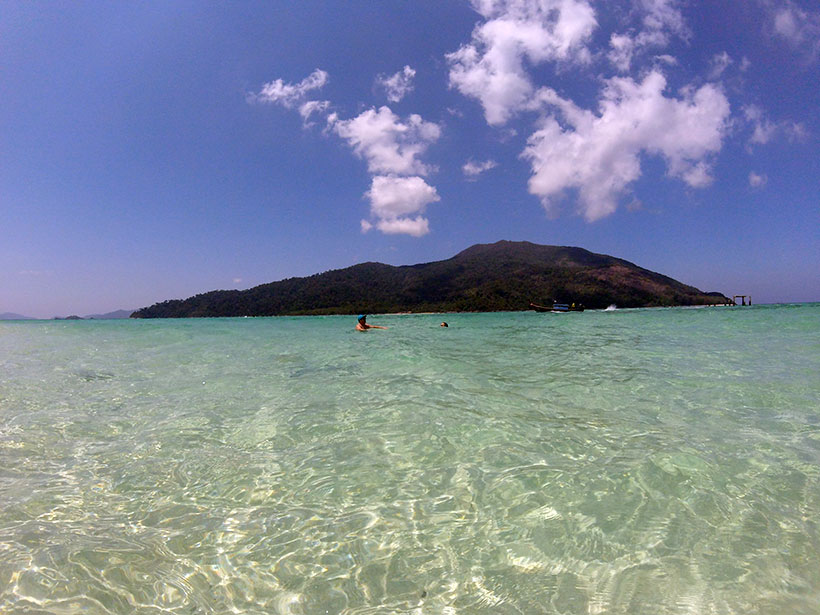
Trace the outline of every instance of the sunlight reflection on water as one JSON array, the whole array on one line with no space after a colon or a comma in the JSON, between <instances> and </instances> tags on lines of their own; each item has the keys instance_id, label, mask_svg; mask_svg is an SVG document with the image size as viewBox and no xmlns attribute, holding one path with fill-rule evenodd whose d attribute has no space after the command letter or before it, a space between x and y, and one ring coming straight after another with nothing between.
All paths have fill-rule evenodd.
<instances>
[{"instance_id":1,"label":"sunlight reflection on water","mask_svg":"<svg viewBox=\"0 0 820 615\"><path fill-rule=\"evenodd\" d=\"M816 327L819 305L794 310L768 306L737 310L637 310L575 314L451 314L444 330L437 315L371 317L390 330L355 333L348 317L219 320L13 323L0 325L0 548L0 611L7 613L243 612L248 613L749 613L815 612L820 594L820 416L820 334Z\"/></svg>"}]
</instances>

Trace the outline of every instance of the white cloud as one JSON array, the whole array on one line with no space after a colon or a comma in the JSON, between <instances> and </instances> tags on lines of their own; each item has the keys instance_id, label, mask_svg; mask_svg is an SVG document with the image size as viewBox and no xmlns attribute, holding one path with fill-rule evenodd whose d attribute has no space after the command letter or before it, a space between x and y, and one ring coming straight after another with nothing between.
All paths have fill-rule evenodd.
<instances>
[{"instance_id":1,"label":"white cloud","mask_svg":"<svg viewBox=\"0 0 820 615\"><path fill-rule=\"evenodd\" d=\"M328 82L328 73L317 68L312 74L297 84L287 84L281 79L265 84L258 94L250 96L249 99L253 101L281 104L286 108L293 108L303 104L309 92L323 87Z\"/></svg>"},{"instance_id":2,"label":"white cloud","mask_svg":"<svg viewBox=\"0 0 820 615\"><path fill-rule=\"evenodd\" d=\"M372 221L362 220L361 225L362 231L366 232L374 228L386 234L406 234L419 237L429 232L429 222L423 215L428 204L441 200L435 188L426 183L421 176L428 174L432 169L418 159L431 143L439 138L441 130L437 124L425 121L418 115L411 115L403 121L387 107L377 109L370 109L349 120L340 120L335 116L329 117L329 124L334 132L347 141L355 153L367 161L369 171L373 176L370 190L364 195L369 199Z\"/></svg>"},{"instance_id":3,"label":"white cloud","mask_svg":"<svg viewBox=\"0 0 820 615\"><path fill-rule=\"evenodd\" d=\"M413 218L404 218L381 220L376 223L376 228L386 234L405 234L417 237L421 237L429 232L429 223L427 219L420 216Z\"/></svg>"},{"instance_id":4,"label":"white cloud","mask_svg":"<svg viewBox=\"0 0 820 615\"><path fill-rule=\"evenodd\" d=\"M781 135L786 137L790 141L801 141L805 140L807 133L805 126L801 123L785 121L776 122L768 118L763 110L756 105L748 105L743 107L743 116L752 129L752 134L749 139L749 145L765 145Z\"/></svg>"},{"instance_id":5,"label":"white cloud","mask_svg":"<svg viewBox=\"0 0 820 615\"><path fill-rule=\"evenodd\" d=\"M729 103L721 90L710 84L682 91L680 100L663 96L667 81L659 71L652 71L639 83L627 78L614 78L606 82L597 114L580 108L551 90L543 89L538 93L541 103L556 109L564 125L551 115L544 116L538 130L531 135L522 157L531 162L533 174L529 182L529 192L539 197L548 213L554 212L556 199L567 189L578 189L580 213L590 222L614 213L617 207L617 197L641 175L640 157L642 153L660 155L665 159L669 175L683 180L692 187L703 187L711 181L708 157L721 149L729 115Z\"/></svg>"},{"instance_id":6,"label":"white cloud","mask_svg":"<svg viewBox=\"0 0 820 615\"><path fill-rule=\"evenodd\" d=\"M481 162L470 160L463 165L462 169L464 174L471 179L475 179L483 173L496 167L498 163L492 160L488 160Z\"/></svg>"},{"instance_id":7,"label":"white cloud","mask_svg":"<svg viewBox=\"0 0 820 615\"><path fill-rule=\"evenodd\" d=\"M613 33L610 38L610 50L607 57L620 72L628 72L632 66L633 56L650 48L663 48L669 45L671 36L675 35L685 40L689 38L690 33L678 5L678 0L635 0L635 7L642 18L637 34L627 33L621 34Z\"/></svg>"},{"instance_id":8,"label":"white cloud","mask_svg":"<svg viewBox=\"0 0 820 615\"><path fill-rule=\"evenodd\" d=\"M795 122L786 122L784 129L790 141L805 141L808 137L808 131L803 123Z\"/></svg>"},{"instance_id":9,"label":"white cloud","mask_svg":"<svg viewBox=\"0 0 820 615\"><path fill-rule=\"evenodd\" d=\"M815 61L820 53L820 12L809 12L797 6L790 0L786 0L786 2L777 6L771 14L771 21L774 34L784 40L795 49L807 54L810 61Z\"/></svg>"},{"instance_id":10,"label":"white cloud","mask_svg":"<svg viewBox=\"0 0 820 615\"><path fill-rule=\"evenodd\" d=\"M313 114L320 113L325 113L330 105L329 101L322 101L312 100L303 103L299 108L299 113L306 122Z\"/></svg>"},{"instance_id":11,"label":"white cloud","mask_svg":"<svg viewBox=\"0 0 820 615\"><path fill-rule=\"evenodd\" d=\"M407 234L418 237L429 232L428 220L419 214L424 214L427 205L441 200L435 188L429 185L420 176L402 177L391 175L378 175L372 178L371 188L366 194L371 204L371 214L376 222L362 221L362 229L364 233L374 227L387 234Z\"/></svg>"},{"instance_id":12,"label":"white cloud","mask_svg":"<svg viewBox=\"0 0 820 615\"><path fill-rule=\"evenodd\" d=\"M655 61L660 64L665 64L669 66L678 66L678 60L674 57L667 54L663 54L661 55L656 55L654 58Z\"/></svg>"},{"instance_id":13,"label":"white cloud","mask_svg":"<svg viewBox=\"0 0 820 615\"><path fill-rule=\"evenodd\" d=\"M611 49L608 55L608 57L618 70L622 72L626 72L630 69L633 55L636 46L636 42L634 38L628 35L612 33L610 40L610 45Z\"/></svg>"},{"instance_id":14,"label":"white cloud","mask_svg":"<svg viewBox=\"0 0 820 615\"><path fill-rule=\"evenodd\" d=\"M758 188L763 187L767 183L768 179L765 174L761 175L756 173L752 171L749 174L749 183L752 188Z\"/></svg>"},{"instance_id":15,"label":"white cloud","mask_svg":"<svg viewBox=\"0 0 820 615\"><path fill-rule=\"evenodd\" d=\"M402 70L389 77L380 75L377 79L377 83L385 89L387 97L390 102L398 102L413 90L413 79L417 71L406 65Z\"/></svg>"},{"instance_id":16,"label":"white cloud","mask_svg":"<svg viewBox=\"0 0 820 615\"><path fill-rule=\"evenodd\" d=\"M779 8L775 13L773 17L774 32L794 45L800 45L809 37L811 25L809 15L804 11L796 7L789 2L787 5Z\"/></svg>"},{"instance_id":17,"label":"white cloud","mask_svg":"<svg viewBox=\"0 0 820 615\"><path fill-rule=\"evenodd\" d=\"M772 140L777 130L777 125L764 117L754 120L754 130L750 140L751 143L756 144L765 144Z\"/></svg>"},{"instance_id":18,"label":"white cloud","mask_svg":"<svg viewBox=\"0 0 820 615\"><path fill-rule=\"evenodd\" d=\"M688 39L689 31L678 5L680 4L678 0L640 0L639 4L645 12L643 20L646 33L653 33L648 36L657 36L660 44L667 44L667 33L671 33Z\"/></svg>"},{"instance_id":19,"label":"white cloud","mask_svg":"<svg viewBox=\"0 0 820 615\"><path fill-rule=\"evenodd\" d=\"M624 34L613 33L609 40L610 49L607 56L619 71L623 73L628 72L632 65L633 57L647 49L665 47L669 44L671 36L677 36L685 40L691 35L678 5L678 0L635 0L635 7L641 17L641 21L637 34L630 33Z\"/></svg>"},{"instance_id":20,"label":"white cloud","mask_svg":"<svg viewBox=\"0 0 820 615\"><path fill-rule=\"evenodd\" d=\"M328 79L328 73L317 68L310 76L296 84L289 84L280 79L265 84L259 93L248 97L248 102L265 102L278 104L289 109L297 109L307 125L309 119L316 114L324 114L326 118L325 134L335 133L347 142L356 154L366 160L369 172L374 175L370 189L365 195L370 201L371 218L375 221L361 220L361 230L366 232L373 228L389 234L407 234L418 237L429 232L429 221L422 216L428 204L440 200L435 188L429 185L420 177L429 174L433 169L418 159L428 146L439 138L441 130L438 124L424 121L419 115L413 114L402 120L387 107L366 110L356 117L348 120L341 120L337 112L328 112L330 101L310 100L309 93L324 86ZM413 69L406 65L404 70L383 82L388 89L388 95L397 100L412 88Z\"/></svg>"},{"instance_id":21,"label":"white cloud","mask_svg":"<svg viewBox=\"0 0 820 615\"><path fill-rule=\"evenodd\" d=\"M515 113L525 107L534 88L524 66L525 61L535 65L548 61L566 61L589 62L592 56L585 45L597 24L593 10L587 0L473 0L473 7L487 20L473 31L472 41L446 57L450 65L449 84L466 96L478 99L483 106L486 120L491 125L502 125Z\"/></svg>"},{"instance_id":22,"label":"white cloud","mask_svg":"<svg viewBox=\"0 0 820 615\"><path fill-rule=\"evenodd\" d=\"M404 122L387 107L377 109L370 109L349 120L339 120L334 116L329 120L332 124L332 129L350 144L355 153L367 161L369 171L374 174L427 175L432 169L417 159L430 144L438 139L441 131L437 124L425 121L418 115L410 115Z\"/></svg>"},{"instance_id":23,"label":"white cloud","mask_svg":"<svg viewBox=\"0 0 820 615\"><path fill-rule=\"evenodd\" d=\"M724 52L714 55L710 63L709 79L716 80L721 77L724 72L733 62L728 53L724 51Z\"/></svg>"}]
</instances>

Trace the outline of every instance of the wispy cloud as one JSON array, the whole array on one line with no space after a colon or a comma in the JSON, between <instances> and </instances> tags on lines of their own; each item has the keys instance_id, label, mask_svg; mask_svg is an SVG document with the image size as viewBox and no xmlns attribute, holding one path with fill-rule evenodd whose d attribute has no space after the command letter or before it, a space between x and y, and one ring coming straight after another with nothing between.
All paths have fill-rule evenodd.
<instances>
[{"instance_id":1,"label":"wispy cloud","mask_svg":"<svg viewBox=\"0 0 820 615\"><path fill-rule=\"evenodd\" d=\"M810 61L816 61L820 55L820 11L811 12L800 7L790 0L786 0L786 2L772 7L770 15L772 29L775 36L787 42L790 46L806 55Z\"/></svg>"},{"instance_id":2,"label":"wispy cloud","mask_svg":"<svg viewBox=\"0 0 820 615\"><path fill-rule=\"evenodd\" d=\"M498 163L493 160L487 160L482 162L478 162L473 160L470 160L464 164L462 168L463 172L468 179L473 180L477 179L483 173L496 167Z\"/></svg>"},{"instance_id":3,"label":"wispy cloud","mask_svg":"<svg viewBox=\"0 0 820 615\"><path fill-rule=\"evenodd\" d=\"M729 66L734 62L727 52L724 52L714 55L710 63L709 79L716 80L720 78Z\"/></svg>"},{"instance_id":4,"label":"wispy cloud","mask_svg":"<svg viewBox=\"0 0 820 615\"><path fill-rule=\"evenodd\" d=\"M634 4L635 13L640 21L636 28L622 33L613 33L610 38L610 49L608 53L608 58L617 69L623 73L630 71L635 57L649 50L663 48L667 46L673 36L686 39L691 35L680 10L678 0L636 0Z\"/></svg>"},{"instance_id":5,"label":"wispy cloud","mask_svg":"<svg viewBox=\"0 0 820 615\"><path fill-rule=\"evenodd\" d=\"M768 180L768 177L764 174L758 174L753 171L749 173L749 185L753 188L759 188L764 187Z\"/></svg>"},{"instance_id":6,"label":"wispy cloud","mask_svg":"<svg viewBox=\"0 0 820 615\"><path fill-rule=\"evenodd\" d=\"M808 134L804 124L791 121L774 121L769 118L763 109L756 105L751 104L743 107L743 118L752 131L748 144L749 150L754 145L764 145L779 137L784 138L791 142L799 142L805 140Z\"/></svg>"},{"instance_id":7,"label":"wispy cloud","mask_svg":"<svg viewBox=\"0 0 820 615\"><path fill-rule=\"evenodd\" d=\"M310 101L305 102L299 106L299 112L305 122L309 120L311 116L318 114L322 114L326 113L330 105L329 101L310 100Z\"/></svg>"},{"instance_id":8,"label":"wispy cloud","mask_svg":"<svg viewBox=\"0 0 820 615\"><path fill-rule=\"evenodd\" d=\"M246 97L249 103L260 103L277 104L289 109L296 108L303 119L305 126L311 126L310 119L314 115L327 113L330 105L329 101L309 99L308 95L315 90L321 89L328 81L328 73L320 69L316 69L311 75L296 84L286 83L281 79L265 84L259 92L250 94Z\"/></svg>"},{"instance_id":9,"label":"wispy cloud","mask_svg":"<svg viewBox=\"0 0 820 615\"><path fill-rule=\"evenodd\" d=\"M280 104L286 108L293 108L304 104L309 92L322 88L328 82L328 73L320 69L316 69L311 75L296 84L285 83L281 78L263 85L259 93L248 95L249 102L260 102Z\"/></svg>"},{"instance_id":10,"label":"wispy cloud","mask_svg":"<svg viewBox=\"0 0 820 615\"><path fill-rule=\"evenodd\" d=\"M413 90L413 81L416 71L407 65L404 68L391 76L380 75L377 79L377 84L385 90L388 100L395 103L400 101Z\"/></svg>"}]
</instances>

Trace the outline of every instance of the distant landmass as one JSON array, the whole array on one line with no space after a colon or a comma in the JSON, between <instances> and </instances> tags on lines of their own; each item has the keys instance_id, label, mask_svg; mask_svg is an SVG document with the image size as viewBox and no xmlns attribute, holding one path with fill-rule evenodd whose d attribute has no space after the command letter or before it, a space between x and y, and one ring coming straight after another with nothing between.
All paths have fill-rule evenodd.
<instances>
[{"instance_id":1,"label":"distant landmass","mask_svg":"<svg viewBox=\"0 0 820 615\"><path fill-rule=\"evenodd\" d=\"M0 313L0 320L33 320L34 318L14 313L8 312Z\"/></svg>"},{"instance_id":2,"label":"distant landmass","mask_svg":"<svg viewBox=\"0 0 820 615\"><path fill-rule=\"evenodd\" d=\"M702 305L729 303L729 299L719 292L707 293L619 258L590 252L582 248L539 245L527 242L500 241L496 243L475 245L446 260L407 266L394 266L371 262L301 278L291 278L258 286L247 290L216 290L181 300L170 300L137 310L130 316L137 318L257 316L416 312L505 311L528 310L530 302L550 305L553 301L580 303L589 309L601 309L613 304L623 307Z\"/></svg>"},{"instance_id":3,"label":"distant landmass","mask_svg":"<svg viewBox=\"0 0 820 615\"><path fill-rule=\"evenodd\" d=\"M134 310L118 310L110 312L103 314L98 314L90 315L83 317L86 319L126 319L130 317Z\"/></svg>"},{"instance_id":4,"label":"distant landmass","mask_svg":"<svg viewBox=\"0 0 820 615\"><path fill-rule=\"evenodd\" d=\"M65 317L54 316L53 320L72 320L95 319L125 319L130 317L134 310L118 310L102 314L97 314L81 317L77 315L72 315ZM35 318L13 313L8 312L4 313L0 313L0 320L35 320Z\"/></svg>"},{"instance_id":5,"label":"distant landmass","mask_svg":"<svg viewBox=\"0 0 820 615\"><path fill-rule=\"evenodd\" d=\"M110 312L103 314L96 314L84 316L72 315L64 317L54 317L55 320L89 320L98 319L96 320L105 319L126 319L130 317L135 310L118 310L116 311Z\"/></svg>"}]
</instances>

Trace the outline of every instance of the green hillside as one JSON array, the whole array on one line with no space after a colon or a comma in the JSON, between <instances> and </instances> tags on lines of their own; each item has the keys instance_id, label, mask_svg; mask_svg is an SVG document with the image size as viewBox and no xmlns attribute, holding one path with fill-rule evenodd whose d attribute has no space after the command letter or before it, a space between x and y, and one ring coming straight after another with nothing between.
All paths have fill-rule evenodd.
<instances>
[{"instance_id":1,"label":"green hillside","mask_svg":"<svg viewBox=\"0 0 820 615\"><path fill-rule=\"evenodd\" d=\"M291 278L258 286L247 290L213 291L181 300L169 300L135 311L132 318L303 315L402 312L422 312L527 310L530 302L546 304L556 301L583 303L588 309L604 308L613 303L621 307L645 307L723 303L728 300L720 293L708 293L615 257L593 253L581 248L537 245L527 242L501 242L475 245L447 260L407 266L394 266L370 262L302 278Z\"/></svg>"}]
</instances>

